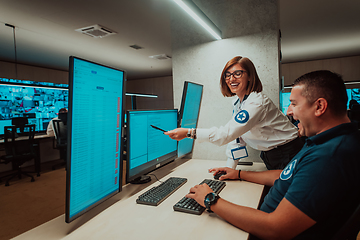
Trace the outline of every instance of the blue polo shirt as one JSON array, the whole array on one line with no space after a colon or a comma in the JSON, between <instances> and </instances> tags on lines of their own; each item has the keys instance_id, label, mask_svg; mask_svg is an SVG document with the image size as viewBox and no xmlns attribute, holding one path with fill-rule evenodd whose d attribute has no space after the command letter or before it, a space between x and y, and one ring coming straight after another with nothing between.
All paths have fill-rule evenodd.
<instances>
[{"instance_id":1,"label":"blue polo shirt","mask_svg":"<svg viewBox=\"0 0 360 240\"><path fill-rule=\"evenodd\" d=\"M282 172L279 179L275 181L274 185L266 196L260 210L270 213L275 210L279 203L284 197L300 210L318 223L296 237L295 239L328 239L335 234L356 209L360 202L360 134L356 124L350 123L345 123L311 137L307 138L306 142L303 147Z\"/></svg>"}]
</instances>

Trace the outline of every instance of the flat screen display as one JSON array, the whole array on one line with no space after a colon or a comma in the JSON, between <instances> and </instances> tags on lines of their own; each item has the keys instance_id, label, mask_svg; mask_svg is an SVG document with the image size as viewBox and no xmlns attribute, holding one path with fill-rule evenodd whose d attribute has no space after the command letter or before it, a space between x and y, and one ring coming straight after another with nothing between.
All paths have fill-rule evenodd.
<instances>
[{"instance_id":1,"label":"flat screen display","mask_svg":"<svg viewBox=\"0 0 360 240\"><path fill-rule=\"evenodd\" d=\"M68 146L66 212L66 222L69 222L110 197L121 191L122 161L122 148L123 144L122 137L122 129L124 114L124 92L125 72L120 70L108 67L75 57L70 57L69 106L68 129L70 129L68 140Z\"/></svg>"},{"instance_id":2,"label":"flat screen display","mask_svg":"<svg viewBox=\"0 0 360 240\"><path fill-rule=\"evenodd\" d=\"M291 92L280 92L280 109L286 116L287 110L288 108L291 102L290 103L290 98Z\"/></svg>"},{"instance_id":3,"label":"flat screen display","mask_svg":"<svg viewBox=\"0 0 360 240\"><path fill-rule=\"evenodd\" d=\"M187 81L185 81L184 86L182 100L179 115L179 127L184 128L196 128L197 126L200 109L201 102L203 89L203 85L198 84ZM178 157L182 157L187 154L191 153L193 149L194 139L186 138L178 142Z\"/></svg>"},{"instance_id":4,"label":"flat screen display","mask_svg":"<svg viewBox=\"0 0 360 240\"><path fill-rule=\"evenodd\" d=\"M348 98L348 102L347 106L348 110L350 108L349 104L350 100L356 100L360 105L360 89L358 88L355 88L351 89L345 89L347 90Z\"/></svg>"},{"instance_id":5,"label":"flat screen display","mask_svg":"<svg viewBox=\"0 0 360 240\"><path fill-rule=\"evenodd\" d=\"M287 109L291 102L290 103L290 98L291 92L280 92L280 108L282 112L286 115ZM350 100L354 99L355 100L359 103L360 103L360 89L358 88L354 88L350 89L346 89L347 95L348 96L347 109L349 109L349 104Z\"/></svg>"},{"instance_id":6,"label":"flat screen display","mask_svg":"<svg viewBox=\"0 0 360 240\"><path fill-rule=\"evenodd\" d=\"M139 178L143 175L175 159L177 155L177 141L172 139L166 135L164 135L162 131L152 127L151 125L167 131L177 128L177 118L178 112L176 108L171 110L158 110L136 111L127 111L127 182L131 182Z\"/></svg>"},{"instance_id":7,"label":"flat screen display","mask_svg":"<svg viewBox=\"0 0 360 240\"><path fill-rule=\"evenodd\" d=\"M0 135L4 134L4 130L3 126L10 126L11 120L12 118L21 117L26 117L29 124L35 124L35 132L45 132L50 121L50 120L58 116L59 109L64 108L68 108L68 84L60 84L23 80L0 78Z\"/></svg>"}]
</instances>

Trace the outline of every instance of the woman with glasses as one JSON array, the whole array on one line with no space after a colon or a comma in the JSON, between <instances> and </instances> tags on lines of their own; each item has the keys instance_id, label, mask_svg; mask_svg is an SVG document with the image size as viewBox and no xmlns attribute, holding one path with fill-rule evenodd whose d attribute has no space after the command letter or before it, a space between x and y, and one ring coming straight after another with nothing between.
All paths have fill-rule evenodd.
<instances>
[{"instance_id":1,"label":"woman with glasses","mask_svg":"<svg viewBox=\"0 0 360 240\"><path fill-rule=\"evenodd\" d=\"M222 72L220 80L221 90L222 94L226 97L231 97L236 95L233 105L233 116L229 122L224 126L217 128L203 129L199 128L195 129L178 128L167 132L165 134L178 141L187 137L195 139L199 141L208 141L220 146L228 143L226 153L228 159L227 166L233 168L237 166L238 160L247 155L246 145L261 151L261 157L268 169L283 169L287 164L297 153L302 148L303 144L299 138L297 129L288 119L262 91L262 85L253 63L248 58L237 56L227 62Z\"/></svg>"}]
</instances>

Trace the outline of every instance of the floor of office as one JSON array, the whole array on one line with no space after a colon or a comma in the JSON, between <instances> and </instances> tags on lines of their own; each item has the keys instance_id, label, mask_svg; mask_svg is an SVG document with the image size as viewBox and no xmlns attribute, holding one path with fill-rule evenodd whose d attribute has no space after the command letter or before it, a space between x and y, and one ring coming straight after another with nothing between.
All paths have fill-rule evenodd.
<instances>
[{"instance_id":1,"label":"floor of office","mask_svg":"<svg viewBox=\"0 0 360 240\"><path fill-rule=\"evenodd\" d=\"M19 179L15 178L10 182L10 186L5 187L5 178L0 183L0 224L1 228L0 235L0 240L7 240L19 235L59 216L65 213L66 172L64 167L61 167L55 170L51 170L53 165L61 162L63 160L58 160L42 164L42 172L40 178L35 175L35 182L30 182L30 178L26 177ZM0 173L0 177L6 174L4 173ZM360 233L356 239L360 240Z\"/></svg>"},{"instance_id":2,"label":"floor of office","mask_svg":"<svg viewBox=\"0 0 360 240\"><path fill-rule=\"evenodd\" d=\"M37 177L34 173L35 182L30 182L30 178L26 177L22 177L21 179L15 178L10 181L10 186L5 186L5 179L4 177L0 183L0 240L6 240L14 237L57 217L65 213L66 172L64 166L60 167L55 170L52 170L52 166L63 161L64 160L57 160L42 164L42 169L41 176ZM5 173L0 173L0 177L5 175Z\"/></svg>"}]
</instances>

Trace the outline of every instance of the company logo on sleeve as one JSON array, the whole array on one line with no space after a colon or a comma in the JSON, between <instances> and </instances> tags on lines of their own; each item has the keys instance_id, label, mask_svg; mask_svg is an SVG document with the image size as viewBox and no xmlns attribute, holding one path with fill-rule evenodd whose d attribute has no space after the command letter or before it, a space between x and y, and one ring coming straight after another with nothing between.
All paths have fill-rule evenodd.
<instances>
[{"instance_id":1,"label":"company logo on sleeve","mask_svg":"<svg viewBox=\"0 0 360 240\"><path fill-rule=\"evenodd\" d=\"M247 122L249 119L249 114L246 110L242 110L235 116L234 120L235 118L235 121L242 124Z\"/></svg>"},{"instance_id":2,"label":"company logo on sleeve","mask_svg":"<svg viewBox=\"0 0 360 240\"><path fill-rule=\"evenodd\" d=\"M297 161L297 159L295 159L295 160L288 164L282 172L280 176L280 179L283 180L288 180L292 175L296 165Z\"/></svg>"}]
</instances>

